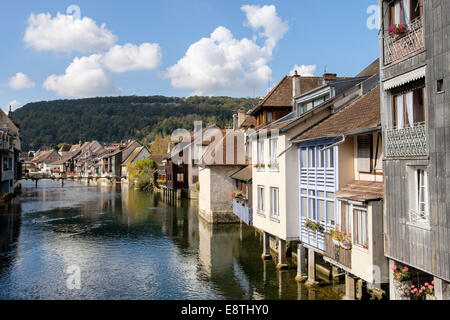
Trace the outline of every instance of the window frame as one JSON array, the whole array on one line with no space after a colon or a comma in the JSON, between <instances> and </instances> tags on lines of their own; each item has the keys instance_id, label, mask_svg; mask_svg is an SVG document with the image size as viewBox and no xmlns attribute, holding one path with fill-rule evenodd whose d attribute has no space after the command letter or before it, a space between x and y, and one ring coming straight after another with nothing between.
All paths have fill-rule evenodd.
<instances>
[{"instance_id":1,"label":"window frame","mask_svg":"<svg viewBox=\"0 0 450 320\"><path fill-rule=\"evenodd\" d=\"M261 185L258 185L257 188L257 196L258 202L257 213L261 215L265 216L265 187Z\"/></svg>"},{"instance_id":2,"label":"window frame","mask_svg":"<svg viewBox=\"0 0 450 320\"><path fill-rule=\"evenodd\" d=\"M353 242L354 244L368 249L369 245L368 217L368 211L366 207L359 206L353 205ZM361 215L362 219L359 219Z\"/></svg>"},{"instance_id":3,"label":"window frame","mask_svg":"<svg viewBox=\"0 0 450 320\"><path fill-rule=\"evenodd\" d=\"M275 219L275 220L279 221L279 188L277 187L270 187L270 215L271 219Z\"/></svg>"}]
</instances>

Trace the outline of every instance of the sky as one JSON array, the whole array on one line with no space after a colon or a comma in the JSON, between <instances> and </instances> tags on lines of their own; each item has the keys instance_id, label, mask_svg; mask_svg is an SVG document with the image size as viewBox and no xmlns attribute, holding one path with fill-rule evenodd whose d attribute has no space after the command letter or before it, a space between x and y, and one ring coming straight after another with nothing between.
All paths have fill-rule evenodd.
<instances>
[{"instance_id":1,"label":"sky","mask_svg":"<svg viewBox=\"0 0 450 320\"><path fill-rule=\"evenodd\" d=\"M373 26L375 0L319 0L237 1L201 0L91 1L59 0L19 1L0 1L0 107L7 111L9 104L15 110L29 102L102 96L159 95L183 97L194 95L220 95L238 97L261 97L285 75L297 70L302 75L322 75L325 71L344 76L355 76L378 57L378 32Z\"/></svg>"}]
</instances>

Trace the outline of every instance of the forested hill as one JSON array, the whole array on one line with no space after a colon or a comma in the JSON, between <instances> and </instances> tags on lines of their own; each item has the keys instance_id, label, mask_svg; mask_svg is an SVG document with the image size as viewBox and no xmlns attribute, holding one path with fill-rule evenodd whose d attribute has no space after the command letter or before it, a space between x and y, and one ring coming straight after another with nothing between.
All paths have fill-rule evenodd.
<instances>
[{"instance_id":1,"label":"forested hill","mask_svg":"<svg viewBox=\"0 0 450 320\"><path fill-rule=\"evenodd\" d=\"M20 125L23 151L36 150L43 145L49 146L60 143L76 143L95 139L101 142L106 143L134 138L146 144L150 142L157 136L169 135L177 128L193 129L193 120L203 120L204 126L215 123L221 127L232 124L232 114L236 112L239 107L243 106L248 110L257 103L259 99L245 98L215 97L199 97L179 98L159 96L140 97L136 96L126 97L106 97L72 100L59 100L30 103L13 112L13 120Z\"/></svg>"}]
</instances>

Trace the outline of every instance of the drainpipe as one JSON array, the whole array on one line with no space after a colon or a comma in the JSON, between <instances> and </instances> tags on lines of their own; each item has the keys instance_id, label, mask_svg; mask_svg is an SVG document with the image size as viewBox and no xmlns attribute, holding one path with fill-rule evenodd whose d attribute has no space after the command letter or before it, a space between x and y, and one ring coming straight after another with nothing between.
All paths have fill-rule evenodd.
<instances>
[{"instance_id":1,"label":"drainpipe","mask_svg":"<svg viewBox=\"0 0 450 320\"><path fill-rule=\"evenodd\" d=\"M319 150L320 151L324 151L328 149L341 144L345 142L346 138L346 135L342 134L342 140L335 143Z\"/></svg>"}]
</instances>

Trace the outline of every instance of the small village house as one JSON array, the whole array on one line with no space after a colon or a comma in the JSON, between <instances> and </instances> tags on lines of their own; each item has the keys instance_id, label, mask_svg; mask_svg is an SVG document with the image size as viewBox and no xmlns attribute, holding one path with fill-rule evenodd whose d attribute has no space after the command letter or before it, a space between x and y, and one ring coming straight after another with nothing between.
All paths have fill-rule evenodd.
<instances>
[{"instance_id":1,"label":"small village house","mask_svg":"<svg viewBox=\"0 0 450 320\"><path fill-rule=\"evenodd\" d=\"M388 266L385 258L382 232L383 228L383 205L384 191L382 153L383 147L380 122L380 92L378 82L379 77L376 75L360 84L360 97L348 105L334 110L333 114L307 131L294 138L292 142L298 147L300 175L298 180L299 186L300 238L302 245L308 249L308 284L317 284L315 276L315 255L319 255L327 262L346 273L346 298L355 299L355 281L360 285L379 292L379 296L387 292L388 274Z\"/></svg>"},{"instance_id":2,"label":"small village house","mask_svg":"<svg viewBox=\"0 0 450 320\"><path fill-rule=\"evenodd\" d=\"M233 205L230 197L235 189L235 182L231 176L246 165L245 160L245 139L243 130L239 130L231 129L223 130L213 127L203 132L202 155L199 165L199 179L200 183L199 200L199 215L208 222L213 224L222 223L234 223L240 221L233 212Z\"/></svg>"}]
</instances>

